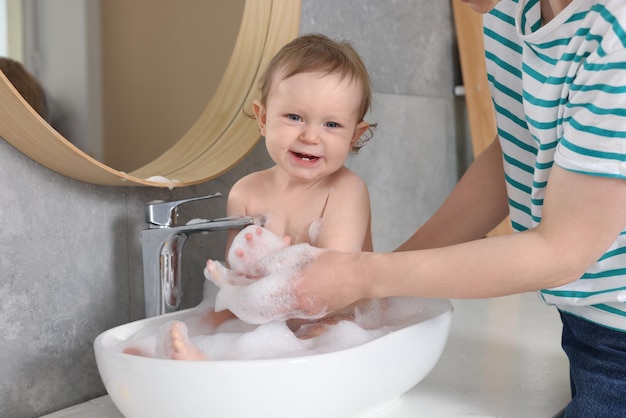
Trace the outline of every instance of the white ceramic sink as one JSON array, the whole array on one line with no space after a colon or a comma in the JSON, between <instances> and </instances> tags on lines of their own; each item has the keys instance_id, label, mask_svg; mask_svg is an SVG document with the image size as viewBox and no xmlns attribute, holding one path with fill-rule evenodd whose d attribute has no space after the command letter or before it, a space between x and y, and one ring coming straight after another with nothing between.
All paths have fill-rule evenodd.
<instances>
[{"instance_id":1,"label":"white ceramic sink","mask_svg":"<svg viewBox=\"0 0 626 418\"><path fill-rule=\"evenodd\" d=\"M361 417L387 406L424 378L432 369L440 357L447 340L453 308L448 300L412 298L402 298L403 303L411 305L411 315L402 319L402 323L389 324L398 328L388 334L353 348L322 354L281 359L212 361L180 361L133 356L119 352L119 346L139 333L155 332L162 325L171 320L183 320L199 313L196 308L134 322L105 331L96 338L94 345L99 372L110 397L126 418L169 418L173 417L200 418L212 417L227 418L267 417L278 418L321 418Z\"/></svg>"}]
</instances>

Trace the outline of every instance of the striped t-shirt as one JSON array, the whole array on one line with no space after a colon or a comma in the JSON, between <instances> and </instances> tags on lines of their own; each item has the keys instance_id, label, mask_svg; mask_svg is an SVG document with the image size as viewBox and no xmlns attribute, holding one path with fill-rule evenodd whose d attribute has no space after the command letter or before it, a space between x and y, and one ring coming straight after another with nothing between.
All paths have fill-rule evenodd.
<instances>
[{"instance_id":1,"label":"striped t-shirt","mask_svg":"<svg viewBox=\"0 0 626 418\"><path fill-rule=\"evenodd\" d=\"M541 221L544 194L551 168L554 163L568 170L591 175L626 179L626 3L622 0L574 0L550 22L541 26L540 0L501 0L493 11L484 16L485 51L489 83L495 107L500 142L502 147L512 226L515 231L523 231L537 226ZM599 260L577 281L560 287L542 290L540 294L547 303L556 305L559 309L611 328L626 330L626 229Z\"/></svg>"}]
</instances>

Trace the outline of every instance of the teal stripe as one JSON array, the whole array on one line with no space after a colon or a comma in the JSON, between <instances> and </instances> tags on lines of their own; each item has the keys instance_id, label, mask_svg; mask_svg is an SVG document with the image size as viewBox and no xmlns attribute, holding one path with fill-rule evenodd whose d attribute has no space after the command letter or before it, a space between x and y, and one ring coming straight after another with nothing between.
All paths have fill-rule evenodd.
<instances>
[{"instance_id":1,"label":"teal stripe","mask_svg":"<svg viewBox=\"0 0 626 418\"><path fill-rule=\"evenodd\" d=\"M569 38L561 38L552 41L539 44L533 44L534 49L535 48L544 49L549 49L558 46L564 46L568 44L570 40Z\"/></svg>"},{"instance_id":2,"label":"teal stripe","mask_svg":"<svg viewBox=\"0 0 626 418\"><path fill-rule=\"evenodd\" d=\"M545 107L543 108L555 107L559 105L564 99L559 98L552 100L547 100L536 97L530 94L524 89L523 96L525 101L536 106Z\"/></svg>"},{"instance_id":3,"label":"teal stripe","mask_svg":"<svg viewBox=\"0 0 626 418\"><path fill-rule=\"evenodd\" d=\"M523 11L522 16L521 29L525 29L527 25L526 17L532 8L538 6L538 4L539 0L530 0L526 5ZM539 20L537 21L532 23L531 26L531 33L537 30L541 25L541 21Z\"/></svg>"},{"instance_id":4,"label":"teal stripe","mask_svg":"<svg viewBox=\"0 0 626 418\"><path fill-rule=\"evenodd\" d=\"M536 57L543 61L548 63L551 65L555 65L559 60L560 59L554 58L553 58L545 54L541 53L533 47L534 45L527 43L529 46L530 51L534 53Z\"/></svg>"},{"instance_id":5,"label":"teal stripe","mask_svg":"<svg viewBox=\"0 0 626 418\"><path fill-rule=\"evenodd\" d=\"M511 225L513 230L518 232L522 232L528 230L528 228L516 222L512 221L511 220Z\"/></svg>"},{"instance_id":6,"label":"teal stripe","mask_svg":"<svg viewBox=\"0 0 626 418\"><path fill-rule=\"evenodd\" d=\"M570 103L567 103L567 107L571 109L577 108L581 108L585 109L594 114L599 115L611 115L623 117L626 117L626 108L602 108L595 105L591 103L584 103L574 104Z\"/></svg>"},{"instance_id":7,"label":"teal stripe","mask_svg":"<svg viewBox=\"0 0 626 418\"><path fill-rule=\"evenodd\" d=\"M498 104L499 103L494 102L494 107L497 113L501 116L505 117L511 121L513 123L525 129L527 128L527 124L524 120L519 118L518 116L507 109Z\"/></svg>"},{"instance_id":8,"label":"teal stripe","mask_svg":"<svg viewBox=\"0 0 626 418\"><path fill-rule=\"evenodd\" d=\"M585 273L580 279L591 279L589 280L618 276L622 276L626 275L626 268L621 268L618 269L605 270L601 272L595 273ZM625 286L622 290L626 290Z\"/></svg>"},{"instance_id":9,"label":"teal stripe","mask_svg":"<svg viewBox=\"0 0 626 418\"><path fill-rule=\"evenodd\" d=\"M522 46L514 42L507 38L502 36L495 32L485 27L483 32L485 36L489 37L497 42L519 54L523 53L522 52Z\"/></svg>"},{"instance_id":10,"label":"teal stripe","mask_svg":"<svg viewBox=\"0 0 626 418\"><path fill-rule=\"evenodd\" d=\"M565 290L561 290L545 289L540 292L547 294L554 296L570 298L583 298L615 292L626 290L626 287L619 288L609 289L590 292L583 291Z\"/></svg>"},{"instance_id":11,"label":"teal stripe","mask_svg":"<svg viewBox=\"0 0 626 418\"><path fill-rule=\"evenodd\" d=\"M500 68L518 78L522 78L522 73L520 69L501 59L492 53L487 51L485 54L485 59L492 62ZM517 92L516 95L520 96L521 101L521 95ZM489 80L493 83L495 81L492 79ZM488 74L488 79L490 75L492 74Z\"/></svg>"},{"instance_id":12,"label":"teal stripe","mask_svg":"<svg viewBox=\"0 0 626 418\"><path fill-rule=\"evenodd\" d=\"M576 13L569 18L566 22L567 23L577 22L585 19L588 13L589 12L586 11L582 12Z\"/></svg>"},{"instance_id":13,"label":"teal stripe","mask_svg":"<svg viewBox=\"0 0 626 418\"><path fill-rule=\"evenodd\" d=\"M502 155L506 162L522 170L531 174L533 174L534 170L532 166L527 165L505 153Z\"/></svg>"},{"instance_id":14,"label":"teal stripe","mask_svg":"<svg viewBox=\"0 0 626 418\"><path fill-rule=\"evenodd\" d=\"M509 199L509 206L518 210L532 217L532 213L530 208L525 205L522 204L511 199Z\"/></svg>"},{"instance_id":15,"label":"teal stripe","mask_svg":"<svg viewBox=\"0 0 626 418\"><path fill-rule=\"evenodd\" d=\"M541 182L533 181L533 187L537 189L541 189L546 187L547 185L547 181Z\"/></svg>"},{"instance_id":16,"label":"teal stripe","mask_svg":"<svg viewBox=\"0 0 626 418\"><path fill-rule=\"evenodd\" d=\"M611 26L613 30L616 35L620 40L623 46L626 47L626 34L613 14L609 11L602 5L594 4L591 9L591 10L600 14Z\"/></svg>"},{"instance_id":17,"label":"teal stripe","mask_svg":"<svg viewBox=\"0 0 626 418\"><path fill-rule=\"evenodd\" d=\"M600 91L609 94L621 94L626 93L626 85L616 86L609 85L603 84L583 85L575 84L573 83L570 87L570 91L579 91L583 92L594 91Z\"/></svg>"},{"instance_id":18,"label":"teal stripe","mask_svg":"<svg viewBox=\"0 0 626 418\"><path fill-rule=\"evenodd\" d=\"M564 121L568 122L571 126L577 130L589 133L600 136L612 138L626 138L626 131L618 131L605 129L594 126L584 125L578 122L575 118L570 117L565 119ZM616 153L613 155L618 156L616 159L623 159L622 154L618 154ZM599 154L608 155L612 153L601 153ZM593 150L590 150L591 153L588 155L592 155Z\"/></svg>"},{"instance_id":19,"label":"teal stripe","mask_svg":"<svg viewBox=\"0 0 626 418\"><path fill-rule=\"evenodd\" d=\"M597 304L592 306L600 310L620 316L622 316L626 317L626 312L622 310L616 308L605 304Z\"/></svg>"},{"instance_id":20,"label":"teal stripe","mask_svg":"<svg viewBox=\"0 0 626 418\"><path fill-rule=\"evenodd\" d=\"M565 85L571 84L574 78L565 76L561 77L552 77L554 76L547 77L542 74L531 67L524 63L523 63L522 67L523 69L523 73L533 78L542 84Z\"/></svg>"},{"instance_id":21,"label":"teal stripe","mask_svg":"<svg viewBox=\"0 0 626 418\"><path fill-rule=\"evenodd\" d=\"M540 150L545 151L552 149L555 149L558 144L558 140L556 140L549 143L541 144L540 145Z\"/></svg>"},{"instance_id":22,"label":"teal stripe","mask_svg":"<svg viewBox=\"0 0 626 418\"><path fill-rule=\"evenodd\" d=\"M502 12L496 8L495 8L489 13L492 15L512 26L515 26L515 18Z\"/></svg>"},{"instance_id":23,"label":"teal stripe","mask_svg":"<svg viewBox=\"0 0 626 418\"><path fill-rule=\"evenodd\" d=\"M535 163L535 167L539 170L546 170L552 168L554 162L552 161L548 161L550 162L546 162L542 163L538 162Z\"/></svg>"},{"instance_id":24,"label":"teal stripe","mask_svg":"<svg viewBox=\"0 0 626 418\"><path fill-rule=\"evenodd\" d=\"M618 70L622 70L626 69L626 62L617 62L603 63L599 64L586 62L583 65L584 69L588 71L595 71Z\"/></svg>"},{"instance_id":25,"label":"teal stripe","mask_svg":"<svg viewBox=\"0 0 626 418\"><path fill-rule=\"evenodd\" d=\"M527 64L523 63L522 66L522 70L524 74L528 74L528 75L542 84L546 82L547 77L530 67Z\"/></svg>"},{"instance_id":26,"label":"teal stripe","mask_svg":"<svg viewBox=\"0 0 626 418\"><path fill-rule=\"evenodd\" d=\"M527 115L526 120L528 124L529 125L541 130L554 129L557 125L557 121L541 122L535 120L531 118Z\"/></svg>"},{"instance_id":27,"label":"teal stripe","mask_svg":"<svg viewBox=\"0 0 626 418\"><path fill-rule=\"evenodd\" d=\"M626 247L621 247L614 250L605 253L602 257L598 259L598 261L602 261L613 257L621 255L626 254ZM626 233L626 231L624 231L619 235L622 235Z\"/></svg>"},{"instance_id":28,"label":"teal stripe","mask_svg":"<svg viewBox=\"0 0 626 418\"><path fill-rule=\"evenodd\" d=\"M525 193L529 194L531 193L531 189L530 187L515 180L509 176L505 174L505 181L509 184L517 189L518 189Z\"/></svg>"},{"instance_id":29,"label":"teal stripe","mask_svg":"<svg viewBox=\"0 0 626 418\"><path fill-rule=\"evenodd\" d=\"M536 156L538 152L536 148L530 144L525 143L512 134L507 131L502 130L498 128L498 134L500 138L506 141L527 152L531 153Z\"/></svg>"},{"instance_id":30,"label":"teal stripe","mask_svg":"<svg viewBox=\"0 0 626 418\"><path fill-rule=\"evenodd\" d=\"M590 55L590 51L586 51L581 55L574 53L563 54L560 60L557 61L568 61L576 63L579 63L583 61Z\"/></svg>"}]
</instances>

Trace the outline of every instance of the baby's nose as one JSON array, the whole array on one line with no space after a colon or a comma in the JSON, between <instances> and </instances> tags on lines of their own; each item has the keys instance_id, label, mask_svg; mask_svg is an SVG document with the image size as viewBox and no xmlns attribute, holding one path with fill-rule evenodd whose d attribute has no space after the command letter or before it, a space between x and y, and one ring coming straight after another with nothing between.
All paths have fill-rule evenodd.
<instances>
[{"instance_id":1,"label":"baby's nose","mask_svg":"<svg viewBox=\"0 0 626 418\"><path fill-rule=\"evenodd\" d=\"M318 129L314 127L309 126L304 128L303 130L300 139L304 142L311 143L315 143L319 141L319 134Z\"/></svg>"}]
</instances>

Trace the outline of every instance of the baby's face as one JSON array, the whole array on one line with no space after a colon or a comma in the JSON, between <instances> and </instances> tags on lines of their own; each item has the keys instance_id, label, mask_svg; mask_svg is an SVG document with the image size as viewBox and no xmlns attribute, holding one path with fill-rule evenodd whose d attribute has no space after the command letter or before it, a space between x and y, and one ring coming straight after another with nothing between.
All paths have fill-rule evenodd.
<instances>
[{"instance_id":1,"label":"baby's face","mask_svg":"<svg viewBox=\"0 0 626 418\"><path fill-rule=\"evenodd\" d=\"M266 137L266 145L273 160L291 176L304 181L315 181L337 171L343 164L354 143L367 127L367 123L358 121L358 111L361 100L362 90L360 84L348 78L342 78L337 74L302 73L283 79L276 75L266 104L257 115L262 134ZM257 102L254 106L262 106Z\"/></svg>"}]
</instances>

